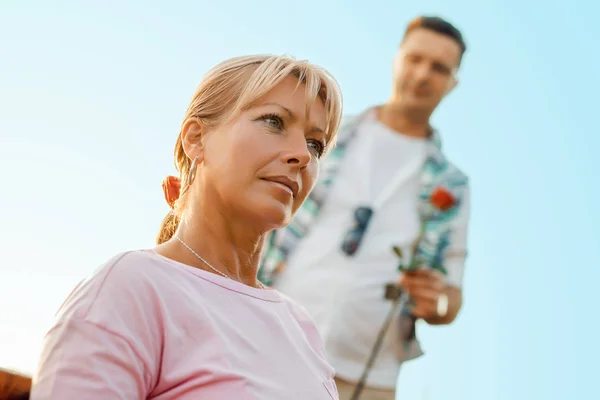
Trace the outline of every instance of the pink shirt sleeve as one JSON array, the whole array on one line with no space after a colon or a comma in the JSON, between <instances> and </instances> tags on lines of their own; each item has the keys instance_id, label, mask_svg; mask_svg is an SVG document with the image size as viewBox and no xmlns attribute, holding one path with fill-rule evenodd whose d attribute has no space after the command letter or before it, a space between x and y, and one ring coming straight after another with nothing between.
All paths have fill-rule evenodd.
<instances>
[{"instance_id":1,"label":"pink shirt sleeve","mask_svg":"<svg viewBox=\"0 0 600 400\"><path fill-rule=\"evenodd\" d=\"M157 364L162 339L156 336L160 329L152 305L152 291L148 281L134 265L127 265L127 253L113 260L100 269L88 280L79 285L67 299L59 311L56 322L45 337L39 365L34 375L31 396L31 400L59 399L146 399L154 384L151 366Z\"/></svg>"},{"instance_id":2,"label":"pink shirt sleeve","mask_svg":"<svg viewBox=\"0 0 600 400\"><path fill-rule=\"evenodd\" d=\"M35 377L30 398L33 400L44 399L146 399L148 381L144 365L129 342L118 334L86 320L70 320L55 325L46 337L39 367Z\"/></svg>"}]
</instances>

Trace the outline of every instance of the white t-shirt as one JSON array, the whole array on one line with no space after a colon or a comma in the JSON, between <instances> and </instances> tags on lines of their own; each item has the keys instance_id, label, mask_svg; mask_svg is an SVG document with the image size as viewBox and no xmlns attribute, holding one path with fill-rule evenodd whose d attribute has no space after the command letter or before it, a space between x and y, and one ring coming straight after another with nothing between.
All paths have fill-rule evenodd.
<instances>
[{"instance_id":1,"label":"white t-shirt","mask_svg":"<svg viewBox=\"0 0 600 400\"><path fill-rule=\"evenodd\" d=\"M324 341L328 358L339 377L352 381L359 379L383 321L391 306L390 302L384 299L384 285L398 280L397 259L391 249L393 245L400 246L407 254L419 231L420 221L417 209L420 171L432 144L427 140L409 137L392 131L371 115L361 122L355 138L346 152L339 174L315 223L290 256L285 269L275 283L275 287L304 306L315 321ZM389 332L367 381L368 386L395 388L400 363L395 348L399 342L397 337ZM343 238L354 222L354 210L360 206L372 206L375 210L358 252L351 257L340 251ZM449 283L460 285L464 258L453 261L453 268L458 271L449 274ZM464 239L457 238L457 246L464 246Z\"/></svg>"}]
</instances>

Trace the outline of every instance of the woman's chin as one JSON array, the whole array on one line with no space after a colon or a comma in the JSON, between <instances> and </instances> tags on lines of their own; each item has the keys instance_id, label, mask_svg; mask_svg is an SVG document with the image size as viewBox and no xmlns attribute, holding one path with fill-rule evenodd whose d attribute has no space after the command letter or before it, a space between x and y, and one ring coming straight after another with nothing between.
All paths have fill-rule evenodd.
<instances>
[{"instance_id":1,"label":"woman's chin","mask_svg":"<svg viewBox=\"0 0 600 400\"><path fill-rule=\"evenodd\" d=\"M272 200L252 207L253 219L257 225L263 225L265 230L272 230L281 228L287 226L291 221L293 216L293 212L291 204L284 204L276 200Z\"/></svg>"},{"instance_id":2,"label":"woman's chin","mask_svg":"<svg viewBox=\"0 0 600 400\"><path fill-rule=\"evenodd\" d=\"M270 229L277 229L282 228L288 225L292 220L292 211L290 207L281 207L277 208L272 208L269 210L265 210L264 214L262 214L262 218L265 224L271 227Z\"/></svg>"}]
</instances>

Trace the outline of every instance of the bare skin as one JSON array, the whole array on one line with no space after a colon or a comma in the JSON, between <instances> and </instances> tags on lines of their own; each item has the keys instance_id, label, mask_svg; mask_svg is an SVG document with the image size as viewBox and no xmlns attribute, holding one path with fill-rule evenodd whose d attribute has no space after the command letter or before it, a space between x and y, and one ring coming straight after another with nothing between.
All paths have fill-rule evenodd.
<instances>
[{"instance_id":1,"label":"bare skin","mask_svg":"<svg viewBox=\"0 0 600 400\"><path fill-rule=\"evenodd\" d=\"M443 98L458 84L455 75L460 63L461 53L460 46L450 38L425 29L420 29L409 34L401 46L394 62L394 83L392 96L385 104L377 108L377 117L382 123L400 134L423 139L428 138L431 134L430 117ZM408 291L415 302L414 315L425 320L432 325L448 324L454 321L462 306L462 290L446 284L444 276L438 272L429 268L424 268L419 270L401 275L397 283ZM437 312L437 301L442 294L448 295L448 310L446 316L440 317ZM286 267L282 263L277 269L282 270Z\"/></svg>"},{"instance_id":2,"label":"bare skin","mask_svg":"<svg viewBox=\"0 0 600 400\"><path fill-rule=\"evenodd\" d=\"M404 287L414 300L415 304L413 311L413 315L418 318L422 318L431 325L441 325L448 324L455 320L459 312L462 305L462 291L458 288L446 284L444 276L438 271L428 268L406 273L401 276L398 282L400 286ZM446 294L448 297L448 310L445 316L439 316L437 312L437 302L441 294Z\"/></svg>"},{"instance_id":3,"label":"bare skin","mask_svg":"<svg viewBox=\"0 0 600 400\"><path fill-rule=\"evenodd\" d=\"M427 138L430 133L430 118L436 108L445 96L457 86L456 73L459 66L461 54L460 46L450 38L426 29L418 29L408 35L400 47L394 62L394 83L392 95L388 101L379 110L379 120L393 130L409 136Z\"/></svg>"},{"instance_id":4,"label":"bare skin","mask_svg":"<svg viewBox=\"0 0 600 400\"><path fill-rule=\"evenodd\" d=\"M326 109L320 100L311 105L307 116L304 85L299 85L295 78L289 77L231 121L211 131L195 119L185 122L182 132L183 149L191 160L198 156L197 173L188 194L187 205L175 236L179 237L214 267L230 278L254 287L258 286L257 275L262 248L267 233L288 223L311 191L317 179L319 158L325 148ZM159 254L177 261L215 273L174 238L154 248Z\"/></svg>"},{"instance_id":5,"label":"bare skin","mask_svg":"<svg viewBox=\"0 0 600 400\"><path fill-rule=\"evenodd\" d=\"M390 100L378 109L378 118L382 123L400 134L418 138L427 138L431 135L430 118L436 108L445 96L457 85L456 72L459 66L461 55L460 46L450 38L426 29L418 29L407 36L400 47L394 63L394 89ZM458 288L447 285L442 274L429 268L424 268L413 272L403 273L397 283L406 289L415 302L414 317L425 319L430 324L449 324L456 318L462 305L462 291ZM437 302L442 294L448 295L448 310L445 316L439 316L437 312Z\"/></svg>"}]
</instances>

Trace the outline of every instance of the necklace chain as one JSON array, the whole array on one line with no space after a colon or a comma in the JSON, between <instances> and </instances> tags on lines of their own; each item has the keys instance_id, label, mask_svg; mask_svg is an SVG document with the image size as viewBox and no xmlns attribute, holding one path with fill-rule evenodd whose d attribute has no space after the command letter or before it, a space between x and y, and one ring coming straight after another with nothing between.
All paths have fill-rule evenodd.
<instances>
[{"instance_id":1,"label":"necklace chain","mask_svg":"<svg viewBox=\"0 0 600 400\"><path fill-rule=\"evenodd\" d=\"M230 276L221 271L214 267L206 260L195 251L186 243L183 240L176 236L173 237L180 242L183 245L193 254L201 261L213 271L228 279L233 280ZM258 284L261 289L266 289L265 285L258 281Z\"/></svg>"}]
</instances>

